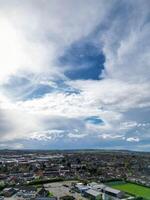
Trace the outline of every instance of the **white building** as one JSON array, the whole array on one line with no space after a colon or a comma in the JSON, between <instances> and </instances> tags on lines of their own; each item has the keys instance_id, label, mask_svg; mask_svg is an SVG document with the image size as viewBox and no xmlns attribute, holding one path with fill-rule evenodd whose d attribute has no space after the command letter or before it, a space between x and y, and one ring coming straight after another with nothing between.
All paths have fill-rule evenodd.
<instances>
[{"instance_id":1,"label":"white building","mask_svg":"<svg viewBox=\"0 0 150 200\"><path fill-rule=\"evenodd\" d=\"M98 184L94 182L91 183L86 186L81 183L78 183L76 186L77 189L78 187L78 191L79 191L87 197L89 197L91 199L95 200L99 199L106 200L119 200L124 198L125 197L125 193L119 190L111 188L104 184Z\"/></svg>"},{"instance_id":2,"label":"white building","mask_svg":"<svg viewBox=\"0 0 150 200\"><path fill-rule=\"evenodd\" d=\"M81 192L79 193L84 193L86 191L92 187L90 187L85 185L81 183L77 183L75 187L77 191Z\"/></svg>"}]
</instances>

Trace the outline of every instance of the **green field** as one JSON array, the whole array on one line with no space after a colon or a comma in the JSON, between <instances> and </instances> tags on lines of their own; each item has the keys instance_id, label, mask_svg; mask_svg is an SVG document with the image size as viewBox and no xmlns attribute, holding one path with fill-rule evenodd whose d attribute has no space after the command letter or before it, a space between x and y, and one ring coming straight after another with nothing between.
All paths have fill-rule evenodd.
<instances>
[{"instance_id":1,"label":"green field","mask_svg":"<svg viewBox=\"0 0 150 200\"><path fill-rule=\"evenodd\" d=\"M144 199L145 200L150 200L150 188L146 187L131 183L117 183L116 181L116 184L112 182L113 183L109 183L110 186L116 189L118 189L127 193L137 196L143 197Z\"/></svg>"}]
</instances>

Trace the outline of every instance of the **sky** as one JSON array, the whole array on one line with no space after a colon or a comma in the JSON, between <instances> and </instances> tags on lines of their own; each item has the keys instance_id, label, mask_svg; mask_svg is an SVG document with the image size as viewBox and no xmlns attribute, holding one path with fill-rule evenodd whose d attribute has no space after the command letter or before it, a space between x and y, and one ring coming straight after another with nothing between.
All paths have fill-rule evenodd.
<instances>
[{"instance_id":1,"label":"sky","mask_svg":"<svg viewBox=\"0 0 150 200\"><path fill-rule=\"evenodd\" d=\"M0 0L0 149L84 149L88 148L93 149L120 149L144 151L150 151L150 32L150 0L144 0L43 0Z\"/></svg>"}]
</instances>

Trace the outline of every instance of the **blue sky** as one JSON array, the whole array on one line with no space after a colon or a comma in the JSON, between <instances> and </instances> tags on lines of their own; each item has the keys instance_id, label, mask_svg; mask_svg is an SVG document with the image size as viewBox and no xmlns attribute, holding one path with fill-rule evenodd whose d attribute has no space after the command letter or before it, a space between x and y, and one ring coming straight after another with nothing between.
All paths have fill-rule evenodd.
<instances>
[{"instance_id":1,"label":"blue sky","mask_svg":"<svg viewBox=\"0 0 150 200\"><path fill-rule=\"evenodd\" d=\"M149 10L150 4L149 0L139 0L135 1L125 0L75 0L28 0L24 1L16 0L10 1L0 1L0 117L0 149L6 148L17 149L42 149L71 149L80 148L113 149L123 149L145 151L150 151L150 136L149 132L150 124L150 42L149 38L150 28L150 14Z\"/></svg>"}]
</instances>

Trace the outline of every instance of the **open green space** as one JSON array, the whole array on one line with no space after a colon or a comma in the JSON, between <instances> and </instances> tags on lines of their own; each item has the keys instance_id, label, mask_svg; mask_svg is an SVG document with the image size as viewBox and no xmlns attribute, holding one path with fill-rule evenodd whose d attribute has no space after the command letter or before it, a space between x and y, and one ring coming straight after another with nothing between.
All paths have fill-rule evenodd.
<instances>
[{"instance_id":1,"label":"open green space","mask_svg":"<svg viewBox=\"0 0 150 200\"><path fill-rule=\"evenodd\" d=\"M132 183L125 183L121 182L123 183L119 182L121 183L117 182L113 182L108 184L113 188L118 189L125 192L129 194L135 195L135 196L139 197L139 196L144 198L144 200L150 200L150 188L139 185Z\"/></svg>"}]
</instances>

